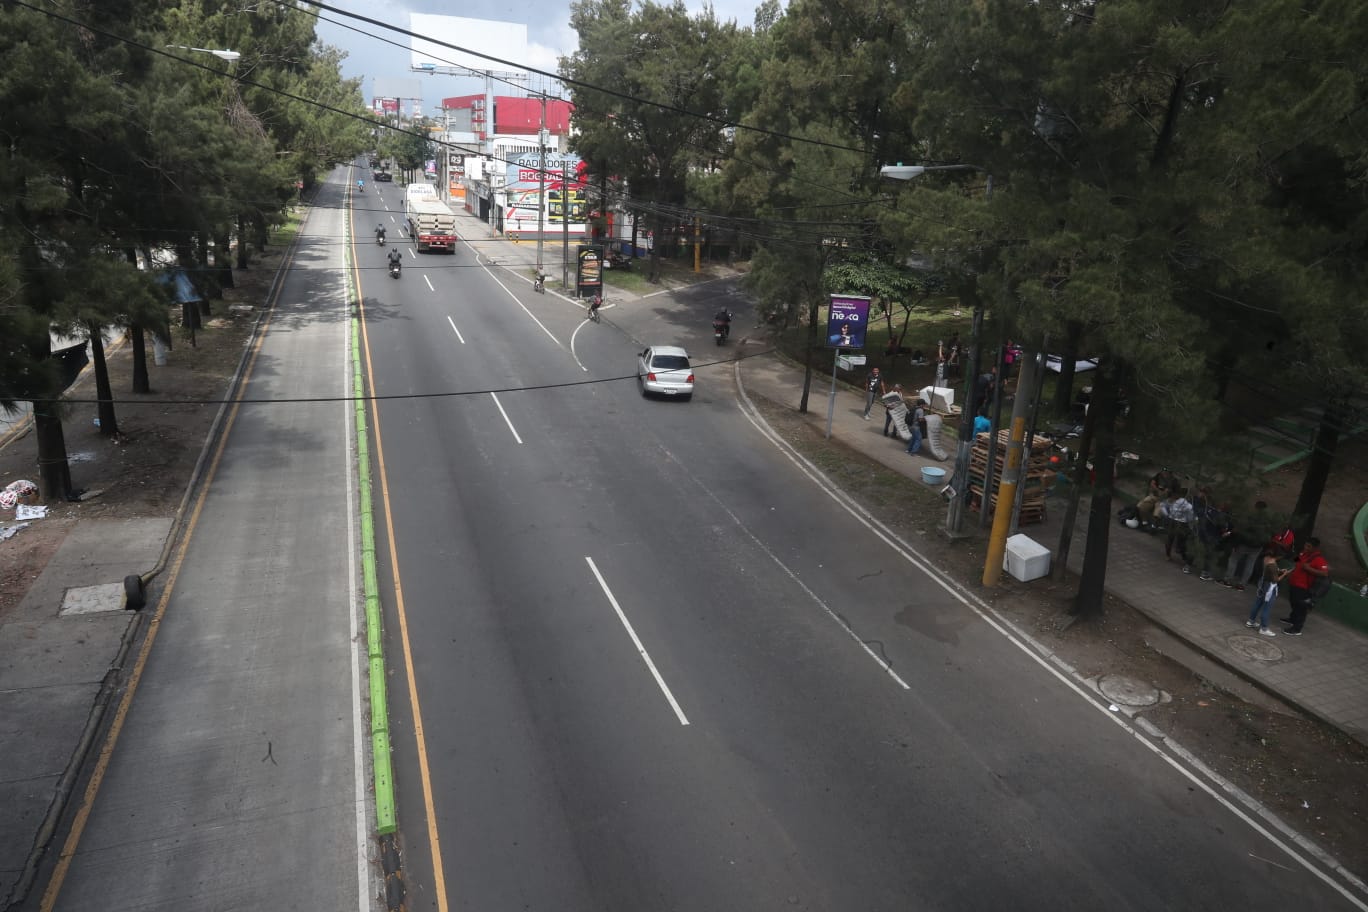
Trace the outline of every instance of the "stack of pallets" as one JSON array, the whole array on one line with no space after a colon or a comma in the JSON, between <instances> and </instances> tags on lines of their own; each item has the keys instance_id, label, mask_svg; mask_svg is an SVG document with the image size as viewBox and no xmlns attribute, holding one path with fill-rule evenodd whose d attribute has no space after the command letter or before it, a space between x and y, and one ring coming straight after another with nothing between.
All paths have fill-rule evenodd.
<instances>
[{"instance_id":1,"label":"stack of pallets","mask_svg":"<svg viewBox=\"0 0 1368 912\"><path fill-rule=\"evenodd\" d=\"M1019 520L1021 524L1041 523L1045 517L1047 489L1055 473L1049 463L1051 442L1047 438L1038 437L1033 440L1030 454L1024 454L1025 468L1021 481L1024 490ZM976 435L972 451L969 472L969 506L977 511L982 508L985 476L988 463L990 436L987 432ZM995 509L1010 436L1009 429L998 430L998 435L989 505L990 511Z\"/></svg>"}]
</instances>

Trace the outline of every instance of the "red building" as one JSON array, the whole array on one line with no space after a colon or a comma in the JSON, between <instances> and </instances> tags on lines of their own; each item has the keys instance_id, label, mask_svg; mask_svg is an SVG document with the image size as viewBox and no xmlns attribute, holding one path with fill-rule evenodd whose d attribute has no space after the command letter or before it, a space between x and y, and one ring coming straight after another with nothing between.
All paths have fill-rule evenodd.
<instances>
[{"instance_id":1,"label":"red building","mask_svg":"<svg viewBox=\"0 0 1368 912\"><path fill-rule=\"evenodd\" d=\"M540 98L530 97L494 96L494 124L493 135L536 135L541 125L542 103ZM444 98L440 104L459 123L466 119L458 112L469 111L470 130L483 139L491 134L486 131L485 96L481 94ZM551 135L568 135L572 106L567 100L547 99L545 106L546 128Z\"/></svg>"}]
</instances>

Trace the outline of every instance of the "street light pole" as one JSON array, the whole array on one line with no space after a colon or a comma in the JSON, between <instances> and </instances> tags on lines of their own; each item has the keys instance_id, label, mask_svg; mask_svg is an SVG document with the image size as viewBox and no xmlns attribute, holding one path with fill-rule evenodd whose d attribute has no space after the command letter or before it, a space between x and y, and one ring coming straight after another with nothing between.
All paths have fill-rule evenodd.
<instances>
[{"instance_id":1,"label":"street light pole","mask_svg":"<svg viewBox=\"0 0 1368 912\"><path fill-rule=\"evenodd\" d=\"M546 121L546 107L547 99L544 93L541 97L540 127L538 135L540 156L539 167L538 220L537 255L536 269L539 282L543 272L544 222L544 216L546 209L546 146L547 142Z\"/></svg>"},{"instance_id":2,"label":"street light pole","mask_svg":"<svg viewBox=\"0 0 1368 912\"><path fill-rule=\"evenodd\" d=\"M955 465L948 490L949 495L945 531L950 538L963 538L963 517L967 508L969 493L969 471L974 437L971 399L978 372L981 353L981 333L984 310L981 300L975 295L969 356L964 387L964 397L961 404L959 435ZM992 175L979 165L906 166L899 164L894 166L883 166L880 170L881 176L899 180L910 180L930 171L976 171L986 173L986 199L991 199L993 184ZM988 493L985 489L983 509L987 509Z\"/></svg>"}]
</instances>

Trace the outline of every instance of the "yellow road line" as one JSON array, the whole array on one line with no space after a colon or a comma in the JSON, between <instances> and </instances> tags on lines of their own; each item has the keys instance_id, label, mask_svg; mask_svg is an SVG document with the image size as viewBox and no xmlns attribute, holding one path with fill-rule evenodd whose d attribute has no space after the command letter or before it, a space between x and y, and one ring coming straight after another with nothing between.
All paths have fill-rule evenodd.
<instances>
[{"instance_id":1,"label":"yellow road line","mask_svg":"<svg viewBox=\"0 0 1368 912\"><path fill-rule=\"evenodd\" d=\"M390 556L396 605L408 687L431 854L435 893L439 912L447 912L448 906L443 863L441 855L423 720L414 669L397 549L380 423L379 402L372 402L371 416ZM354 227L354 216L348 214L352 222L353 264L368 385L371 395L375 394L373 383L374 372L369 343Z\"/></svg>"},{"instance_id":2,"label":"yellow road line","mask_svg":"<svg viewBox=\"0 0 1368 912\"><path fill-rule=\"evenodd\" d=\"M283 286L283 281L277 288L255 342L217 446L169 571L164 589L129 677L128 684L117 710L68 835L40 904L40 912L52 912L87 823L139 684L185 557L240 407L241 401L261 349ZM288 260L295 259L292 250ZM288 271L289 261L283 266Z\"/></svg>"}]
</instances>

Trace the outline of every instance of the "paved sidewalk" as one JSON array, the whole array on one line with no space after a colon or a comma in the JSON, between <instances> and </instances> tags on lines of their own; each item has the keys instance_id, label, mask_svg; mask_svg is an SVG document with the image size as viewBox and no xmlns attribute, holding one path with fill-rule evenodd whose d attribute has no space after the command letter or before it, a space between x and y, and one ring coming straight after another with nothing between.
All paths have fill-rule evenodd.
<instances>
[{"instance_id":1,"label":"paved sidewalk","mask_svg":"<svg viewBox=\"0 0 1368 912\"><path fill-rule=\"evenodd\" d=\"M1165 561L1162 538L1116 525L1111 529L1106 586L1108 593L1134 606L1155 623L1220 664L1304 712L1338 728L1363 743L1368 743L1368 636L1313 612L1301 637L1264 638L1244 625L1254 595L1252 587L1239 592L1182 572L1180 563ZM947 462L905 454L905 444L882 436L883 410L876 406L869 421L862 420L863 394L839 386L832 424L832 437L902 474L919 479L922 466L940 465L953 472L953 447ZM802 370L771 354L742 361L742 381L747 391L796 409L801 391ZM1063 500L1050 498L1045 523L1024 526L1019 530L1055 552L1062 524ZM813 384L808 421L825 431L829 380ZM1069 567L1077 573L1081 568L1087 519L1084 500L1071 548ZM1274 608L1274 617L1285 616L1290 607L1283 597Z\"/></svg>"}]
</instances>

